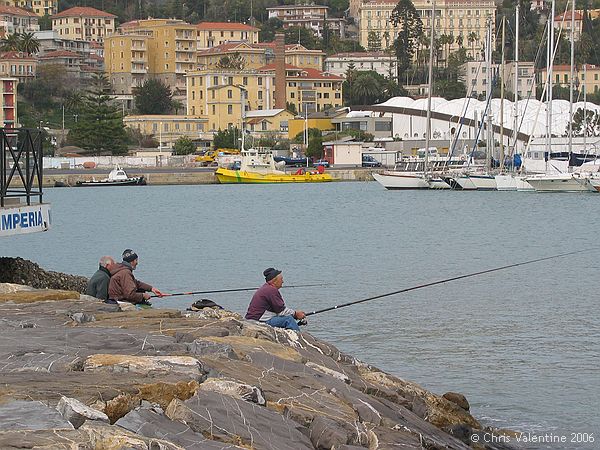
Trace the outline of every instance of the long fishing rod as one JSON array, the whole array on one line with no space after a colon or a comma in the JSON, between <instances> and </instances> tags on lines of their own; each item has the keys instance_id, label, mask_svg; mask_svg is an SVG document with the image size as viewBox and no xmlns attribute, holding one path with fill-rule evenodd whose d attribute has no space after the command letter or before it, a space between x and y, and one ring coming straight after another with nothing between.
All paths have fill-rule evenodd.
<instances>
[{"instance_id":1,"label":"long fishing rod","mask_svg":"<svg viewBox=\"0 0 600 450\"><path fill-rule=\"evenodd\" d=\"M436 281L415 286L380 295L346 303L310 312L305 313L306 316L313 315L365 302L382 298L407 292L432 286L467 278L502 270L543 261L567 256L590 251L598 249L596 247L591 249L581 250L545 257L527 261L512 264L494 268L454 277Z\"/></svg>"},{"instance_id":2,"label":"long fishing rod","mask_svg":"<svg viewBox=\"0 0 600 450\"><path fill-rule=\"evenodd\" d=\"M185 292L169 294L165 294L161 296L155 295L151 296L154 298L158 298L178 296L200 295L204 294L221 293L236 292L251 291L259 289L259 287L252 287L250 288L237 288L231 289L211 290L201 291ZM300 288L309 287L328 286L332 284L320 283L317 284L310 284L296 285L282 286L282 288Z\"/></svg>"}]
</instances>

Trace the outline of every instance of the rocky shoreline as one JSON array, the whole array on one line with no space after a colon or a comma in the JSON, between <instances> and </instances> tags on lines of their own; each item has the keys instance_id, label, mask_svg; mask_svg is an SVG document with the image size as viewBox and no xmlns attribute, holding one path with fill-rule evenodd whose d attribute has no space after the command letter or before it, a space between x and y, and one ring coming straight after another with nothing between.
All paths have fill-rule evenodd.
<instances>
[{"instance_id":1,"label":"rocky shoreline","mask_svg":"<svg viewBox=\"0 0 600 450\"><path fill-rule=\"evenodd\" d=\"M106 304L72 290L36 289L18 284L0 283L0 339L2 357L0 395L0 448L89 449L360 449L425 448L430 449L509 448L502 444L473 444L473 437L490 433L468 412L469 404L461 394L448 393L442 397L362 362L309 334L277 329L244 320L238 314L223 310L182 311L159 309L122 311L118 306Z\"/></svg>"}]
</instances>

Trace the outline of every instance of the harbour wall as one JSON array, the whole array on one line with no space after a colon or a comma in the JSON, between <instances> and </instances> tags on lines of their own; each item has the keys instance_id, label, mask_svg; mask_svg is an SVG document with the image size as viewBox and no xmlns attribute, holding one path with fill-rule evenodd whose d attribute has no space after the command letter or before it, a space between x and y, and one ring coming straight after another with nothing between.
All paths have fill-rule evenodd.
<instances>
[{"instance_id":1,"label":"harbour wall","mask_svg":"<svg viewBox=\"0 0 600 450\"><path fill-rule=\"evenodd\" d=\"M131 176L144 175L149 185L185 185L208 184L217 184L218 181L213 171L199 171L187 172L179 171L175 167L172 172L158 172L148 171L144 173L136 173ZM78 181L89 181L93 179L99 180L107 177L106 173L99 173L95 171L83 173L62 173L58 174L46 173L43 178L43 187L54 187L56 182L62 182L69 186L75 186ZM354 169L338 169L329 171L335 181L373 181L372 170L356 168Z\"/></svg>"}]
</instances>

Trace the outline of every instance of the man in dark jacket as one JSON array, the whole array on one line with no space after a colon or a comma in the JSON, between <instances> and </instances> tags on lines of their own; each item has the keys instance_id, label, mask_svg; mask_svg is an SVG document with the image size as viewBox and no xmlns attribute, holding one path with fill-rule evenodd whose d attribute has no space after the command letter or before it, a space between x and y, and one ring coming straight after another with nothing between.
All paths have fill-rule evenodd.
<instances>
[{"instance_id":1,"label":"man in dark jacket","mask_svg":"<svg viewBox=\"0 0 600 450\"><path fill-rule=\"evenodd\" d=\"M266 283L256 291L252 298L246 314L246 319L262 321L274 327L285 328L300 331L297 321L302 319L306 316L303 311L287 308L279 291L283 284L283 277L280 270L272 268L268 268L263 273Z\"/></svg>"},{"instance_id":2,"label":"man in dark jacket","mask_svg":"<svg viewBox=\"0 0 600 450\"><path fill-rule=\"evenodd\" d=\"M108 292L108 298L112 300L132 303L135 304L151 304L147 301L152 297L148 292L153 292L157 296L162 297L164 294L159 290L146 283L139 281L134 278L133 273L138 264L138 256L132 249L126 249L123 253L123 262L119 264L114 265L111 271L111 275Z\"/></svg>"},{"instance_id":3,"label":"man in dark jacket","mask_svg":"<svg viewBox=\"0 0 600 450\"><path fill-rule=\"evenodd\" d=\"M100 258L99 264L99 268L89 280L86 290L86 294L102 300L108 300L108 289L110 278L110 271L115 263L112 257L108 256L104 256Z\"/></svg>"}]
</instances>

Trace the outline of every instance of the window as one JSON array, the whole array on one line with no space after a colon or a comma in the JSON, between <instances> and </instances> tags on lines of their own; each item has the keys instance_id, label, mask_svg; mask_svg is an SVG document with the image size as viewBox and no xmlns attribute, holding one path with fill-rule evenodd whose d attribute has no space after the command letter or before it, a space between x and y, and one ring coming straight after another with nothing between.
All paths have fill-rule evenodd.
<instances>
[{"instance_id":1,"label":"window","mask_svg":"<svg viewBox=\"0 0 600 450\"><path fill-rule=\"evenodd\" d=\"M258 81L258 85L261 86L262 86L263 82L262 84L262 77L258 77L257 79Z\"/></svg>"},{"instance_id":2,"label":"window","mask_svg":"<svg viewBox=\"0 0 600 450\"><path fill-rule=\"evenodd\" d=\"M211 92L211 98L214 99L215 99L215 92L213 89Z\"/></svg>"},{"instance_id":3,"label":"window","mask_svg":"<svg viewBox=\"0 0 600 450\"><path fill-rule=\"evenodd\" d=\"M212 105L212 114L215 115L216 113L216 106L214 105Z\"/></svg>"},{"instance_id":4,"label":"window","mask_svg":"<svg viewBox=\"0 0 600 450\"><path fill-rule=\"evenodd\" d=\"M192 96L192 100L195 100L195 91L192 90L191 92Z\"/></svg>"},{"instance_id":5,"label":"window","mask_svg":"<svg viewBox=\"0 0 600 450\"><path fill-rule=\"evenodd\" d=\"M258 91L258 100L262 100L263 98L263 93L262 91Z\"/></svg>"},{"instance_id":6,"label":"window","mask_svg":"<svg viewBox=\"0 0 600 450\"><path fill-rule=\"evenodd\" d=\"M231 89L227 91L227 97L228 99L232 99L233 97L233 93Z\"/></svg>"},{"instance_id":7,"label":"window","mask_svg":"<svg viewBox=\"0 0 600 450\"><path fill-rule=\"evenodd\" d=\"M264 120L261 124L261 127L262 131L267 131L268 123L265 121Z\"/></svg>"},{"instance_id":8,"label":"window","mask_svg":"<svg viewBox=\"0 0 600 450\"><path fill-rule=\"evenodd\" d=\"M243 82L242 84L246 86L247 84L248 86L248 77L243 77Z\"/></svg>"},{"instance_id":9,"label":"window","mask_svg":"<svg viewBox=\"0 0 600 450\"><path fill-rule=\"evenodd\" d=\"M218 76L214 76L213 79L213 85L218 85Z\"/></svg>"},{"instance_id":10,"label":"window","mask_svg":"<svg viewBox=\"0 0 600 450\"><path fill-rule=\"evenodd\" d=\"M163 126L163 130L164 132L168 132L169 130L169 125L168 123L164 123Z\"/></svg>"}]
</instances>

